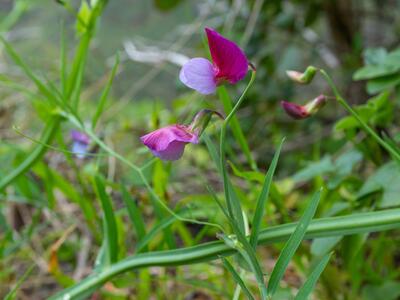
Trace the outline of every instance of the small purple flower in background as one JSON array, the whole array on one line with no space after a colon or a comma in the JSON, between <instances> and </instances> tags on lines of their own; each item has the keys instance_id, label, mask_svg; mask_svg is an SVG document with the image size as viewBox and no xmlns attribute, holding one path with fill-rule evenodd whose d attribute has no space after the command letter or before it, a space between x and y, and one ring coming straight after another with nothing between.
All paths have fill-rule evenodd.
<instances>
[{"instance_id":1,"label":"small purple flower in background","mask_svg":"<svg viewBox=\"0 0 400 300\"><path fill-rule=\"evenodd\" d=\"M89 136L82 132L75 130L71 130L70 135L71 138L73 143L72 144L72 152L74 152L77 157L77 158L82 159L86 156L90 142L90 140Z\"/></svg>"},{"instance_id":2,"label":"small purple flower in background","mask_svg":"<svg viewBox=\"0 0 400 300\"><path fill-rule=\"evenodd\" d=\"M204 109L197 113L190 125L184 125L176 124L167 126L156 130L140 138L143 144L149 148L153 154L163 160L171 161L180 159L183 154L186 144L190 143L195 144L199 144L199 137L207 126L213 114L217 115L223 119L222 115L217 112L210 110Z\"/></svg>"},{"instance_id":3,"label":"small purple flower in background","mask_svg":"<svg viewBox=\"0 0 400 300\"><path fill-rule=\"evenodd\" d=\"M214 30L206 27L206 32L210 51L212 59L212 63L208 60L204 58L194 58L188 61L181 69L179 77L182 82L187 86L197 91L202 94L213 94L220 83L227 82L234 84L243 79L247 74L249 64L245 54L235 43L222 36Z\"/></svg>"},{"instance_id":4,"label":"small purple flower in background","mask_svg":"<svg viewBox=\"0 0 400 300\"><path fill-rule=\"evenodd\" d=\"M325 95L320 95L305 105L297 105L299 104L291 103L286 101L282 101L281 104L286 113L290 116L295 119L304 119L309 117L317 112L326 104L327 98Z\"/></svg>"}]
</instances>

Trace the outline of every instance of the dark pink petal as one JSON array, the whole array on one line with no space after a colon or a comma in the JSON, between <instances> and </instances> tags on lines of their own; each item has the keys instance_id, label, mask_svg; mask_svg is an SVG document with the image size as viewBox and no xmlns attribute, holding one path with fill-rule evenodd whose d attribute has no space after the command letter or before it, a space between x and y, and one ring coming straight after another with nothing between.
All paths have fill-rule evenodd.
<instances>
[{"instance_id":1,"label":"dark pink petal","mask_svg":"<svg viewBox=\"0 0 400 300\"><path fill-rule=\"evenodd\" d=\"M286 101L282 101L281 104L286 113L290 116L295 119L302 119L306 118L310 116L310 114L305 107L297 104L288 102Z\"/></svg>"},{"instance_id":2,"label":"dark pink petal","mask_svg":"<svg viewBox=\"0 0 400 300\"><path fill-rule=\"evenodd\" d=\"M216 89L216 84L215 71L213 65L207 59L203 58L193 58L186 63L181 69L179 77L182 83L191 88L199 92L206 95L214 93Z\"/></svg>"},{"instance_id":3,"label":"dark pink petal","mask_svg":"<svg viewBox=\"0 0 400 300\"><path fill-rule=\"evenodd\" d=\"M217 72L216 75L217 80L220 81L226 80L233 84L243 79L247 73L248 69L248 61L243 51L233 42L229 40L222 36L214 30L209 28L205 29L207 36L208 42L213 62Z\"/></svg>"},{"instance_id":4,"label":"dark pink petal","mask_svg":"<svg viewBox=\"0 0 400 300\"><path fill-rule=\"evenodd\" d=\"M165 160L175 160L181 157L184 150L184 146L188 143L192 143L196 144L199 142L197 134L190 132L187 126L181 125L176 124L161 128L141 137L142 143L148 147L153 153L155 155Z\"/></svg>"}]
</instances>

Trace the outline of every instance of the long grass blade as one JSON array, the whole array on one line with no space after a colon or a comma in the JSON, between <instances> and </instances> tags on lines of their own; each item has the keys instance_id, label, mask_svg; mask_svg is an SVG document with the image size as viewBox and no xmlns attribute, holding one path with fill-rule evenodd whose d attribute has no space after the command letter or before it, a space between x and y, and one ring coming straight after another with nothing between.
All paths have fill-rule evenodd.
<instances>
[{"instance_id":1,"label":"long grass blade","mask_svg":"<svg viewBox=\"0 0 400 300\"><path fill-rule=\"evenodd\" d=\"M317 265L313 270L303 285L298 292L295 298L295 300L304 300L308 299L309 296L313 290L316 283L329 261L332 255L332 253L327 253L327 254L323 256L323 257Z\"/></svg>"},{"instance_id":2,"label":"long grass blade","mask_svg":"<svg viewBox=\"0 0 400 300\"><path fill-rule=\"evenodd\" d=\"M258 198L256 207L252 223L252 229L250 237L250 243L254 249L257 247L258 236L261 229L262 217L263 219L265 209L265 205L268 198L270 188L272 180L279 158L284 139L283 139L277 149L274 156L270 166L266 174L261 192Z\"/></svg>"},{"instance_id":3,"label":"long grass blade","mask_svg":"<svg viewBox=\"0 0 400 300\"><path fill-rule=\"evenodd\" d=\"M116 56L114 65L112 69L110 77L104 89L100 98L100 100L95 113L92 119L92 128L96 128L95 127L105 107L106 101L108 97L110 89L116 74L119 64L119 55L117 54Z\"/></svg>"},{"instance_id":4,"label":"long grass blade","mask_svg":"<svg viewBox=\"0 0 400 300\"><path fill-rule=\"evenodd\" d=\"M249 300L253 300L255 299L254 297L248 288L245 283L237 272L231 264L226 258L222 257L221 258L221 259L225 268L229 271L235 281L241 288L244 293Z\"/></svg>"},{"instance_id":5,"label":"long grass blade","mask_svg":"<svg viewBox=\"0 0 400 300\"><path fill-rule=\"evenodd\" d=\"M122 184L122 198L127 208L128 214L136 232L137 240L138 243L143 239L146 234L146 226L141 213L140 212L135 202L135 201L129 194L125 187Z\"/></svg>"},{"instance_id":6,"label":"long grass blade","mask_svg":"<svg viewBox=\"0 0 400 300\"><path fill-rule=\"evenodd\" d=\"M111 266L105 271L101 273L97 273L89 276L77 284L56 294L48 299L62 299L68 296L72 299L81 295L87 290L100 283L104 283L109 280L122 273L131 270L154 266L176 266L215 260L221 256L234 255L238 251L227 245L222 241L215 241L197 245L193 247L139 254L128 257ZM375 232L392 229L400 229L400 209L390 209L388 210L353 214L337 217L332 217L313 220L307 229L305 238L309 239L320 237L337 236L370 232ZM292 223L290 224L280 225L271 227L262 231L259 236L260 240L259 244L270 244L287 240L295 230L298 224Z\"/></svg>"},{"instance_id":7,"label":"long grass blade","mask_svg":"<svg viewBox=\"0 0 400 300\"><path fill-rule=\"evenodd\" d=\"M298 223L295 230L286 243L283 249L280 254L278 259L272 272L270 278L268 285L268 293L269 297L272 297L276 291L282 278L289 263L306 234L308 226L310 223L316 211L319 201L321 192L319 191L314 195L301 218Z\"/></svg>"},{"instance_id":8,"label":"long grass blade","mask_svg":"<svg viewBox=\"0 0 400 300\"><path fill-rule=\"evenodd\" d=\"M118 257L118 235L117 226L110 198L109 197L106 192L103 180L100 176L96 176L94 180L96 193L100 200L103 212L103 227L104 233L103 241L105 245L105 257L104 264L111 264L116 262Z\"/></svg>"}]
</instances>

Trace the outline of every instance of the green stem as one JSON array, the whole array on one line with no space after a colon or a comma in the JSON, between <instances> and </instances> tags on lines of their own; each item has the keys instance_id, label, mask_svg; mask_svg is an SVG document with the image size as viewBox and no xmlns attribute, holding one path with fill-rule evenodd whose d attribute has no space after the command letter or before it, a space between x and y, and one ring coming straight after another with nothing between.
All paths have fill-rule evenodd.
<instances>
[{"instance_id":1,"label":"green stem","mask_svg":"<svg viewBox=\"0 0 400 300\"><path fill-rule=\"evenodd\" d=\"M378 144L379 144L385 149L400 163L400 154L389 144L385 141L366 123L359 115L347 102L340 94L338 90L329 75L323 69L319 70L333 91L337 101L341 105L358 121L363 129L375 139Z\"/></svg>"},{"instance_id":2,"label":"green stem","mask_svg":"<svg viewBox=\"0 0 400 300\"><path fill-rule=\"evenodd\" d=\"M96 273L91 275L79 283L49 298L50 299L76 299L81 295L97 286L101 285L115 276L124 272L140 268L156 266L174 266L185 265L207 261L215 260L222 256L234 255L236 251L228 246L222 241L215 241L201 244L193 247L139 254L129 257L106 268L100 273ZM380 231L400 228L400 209L390 209L384 211L361 213L343 216L318 219L313 220L307 229L305 238L310 239L324 237L346 235ZM260 232L258 244L270 244L284 241L288 239L296 228L297 223L292 223L270 227Z\"/></svg>"},{"instance_id":3,"label":"green stem","mask_svg":"<svg viewBox=\"0 0 400 300\"><path fill-rule=\"evenodd\" d=\"M230 121L236 113L244 99L247 92L253 83L255 79L256 75L256 71L252 70L251 78L245 89L231 111L225 119L222 125L220 137L220 166L223 178L223 185L225 197L227 205L228 211L232 219L237 220L243 220L242 213L239 203L235 206L229 193L229 181L225 164L226 162L226 147L225 149L226 135L227 127ZM243 221L239 223L239 227L244 231L244 226Z\"/></svg>"}]
</instances>

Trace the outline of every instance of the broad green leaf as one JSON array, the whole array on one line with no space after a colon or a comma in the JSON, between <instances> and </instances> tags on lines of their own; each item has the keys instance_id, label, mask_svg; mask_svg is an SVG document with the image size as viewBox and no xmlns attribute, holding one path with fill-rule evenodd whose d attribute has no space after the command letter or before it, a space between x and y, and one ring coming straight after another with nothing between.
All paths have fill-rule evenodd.
<instances>
[{"instance_id":1,"label":"broad green leaf","mask_svg":"<svg viewBox=\"0 0 400 300\"><path fill-rule=\"evenodd\" d=\"M342 239L344 237L340 236L336 236L332 237L327 237L317 238L312 241L311 248L311 254L317 257L320 257L331 251Z\"/></svg>"},{"instance_id":2,"label":"broad green leaf","mask_svg":"<svg viewBox=\"0 0 400 300\"><path fill-rule=\"evenodd\" d=\"M231 264L226 258L222 257L221 256L222 263L223 261L224 266L229 272L232 276L233 278L236 282L241 288L244 293L249 300L253 300L255 299L243 280Z\"/></svg>"},{"instance_id":3,"label":"broad green leaf","mask_svg":"<svg viewBox=\"0 0 400 300\"><path fill-rule=\"evenodd\" d=\"M333 253L328 253L323 257L308 277L306 281L300 289L297 294L295 298L295 300L307 300L308 298L311 294L318 279L328 263L332 254Z\"/></svg>"},{"instance_id":4,"label":"broad green leaf","mask_svg":"<svg viewBox=\"0 0 400 300\"><path fill-rule=\"evenodd\" d=\"M153 0L154 4L159 10L163 11L167 11L172 9L179 5L182 1L183 0Z\"/></svg>"},{"instance_id":5,"label":"broad green leaf","mask_svg":"<svg viewBox=\"0 0 400 300\"><path fill-rule=\"evenodd\" d=\"M332 161L330 156L326 156L319 160L320 161L310 163L307 167L301 170L293 175L292 178L295 182L306 182L312 179L317 176L331 172L335 171L335 167Z\"/></svg>"},{"instance_id":6,"label":"broad green leaf","mask_svg":"<svg viewBox=\"0 0 400 300\"><path fill-rule=\"evenodd\" d=\"M365 286L362 291L362 299L365 300L371 300L382 299L383 296L385 300L397 300L400 296L400 282L397 281L387 280L382 283L383 284L377 285L369 284L365 285Z\"/></svg>"},{"instance_id":7,"label":"broad green leaf","mask_svg":"<svg viewBox=\"0 0 400 300\"><path fill-rule=\"evenodd\" d=\"M399 179L400 177L400 166L395 162L391 162L382 166L372 175L368 178L357 194L357 196L359 199L364 197L372 193L382 191L382 200L378 203L378 207L383 208L393 206L398 206L400 203L400 197L399 199L400 191Z\"/></svg>"},{"instance_id":8,"label":"broad green leaf","mask_svg":"<svg viewBox=\"0 0 400 300\"><path fill-rule=\"evenodd\" d=\"M395 74L389 75L377 78L374 78L368 81L367 86L367 92L370 94L375 94L395 87L399 85L400 83L400 74Z\"/></svg>"},{"instance_id":9,"label":"broad green leaf","mask_svg":"<svg viewBox=\"0 0 400 300\"><path fill-rule=\"evenodd\" d=\"M361 80L372 79L378 77L391 75L396 73L400 71L400 66L388 65L368 65L356 71L354 75L353 76L353 80L358 81L356 80Z\"/></svg>"},{"instance_id":10,"label":"broad green leaf","mask_svg":"<svg viewBox=\"0 0 400 300\"><path fill-rule=\"evenodd\" d=\"M300 219L297 225L295 230L292 234L282 250L271 274L268 285L268 294L271 298L276 291L283 276L285 271L297 249L300 245L306 233L308 227L316 211L320 198L321 192L319 191L313 196L304 213Z\"/></svg>"},{"instance_id":11,"label":"broad green leaf","mask_svg":"<svg viewBox=\"0 0 400 300\"><path fill-rule=\"evenodd\" d=\"M274 175L277 164L284 140L284 138L279 145L276 151L270 166L265 176L263 186L258 198L252 223L252 229L250 237L250 243L254 249L257 247L258 240L258 236L261 229L262 221L263 215L264 217L265 205L269 196L269 192L272 181L273 175Z\"/></svg>"}]
</instances>

